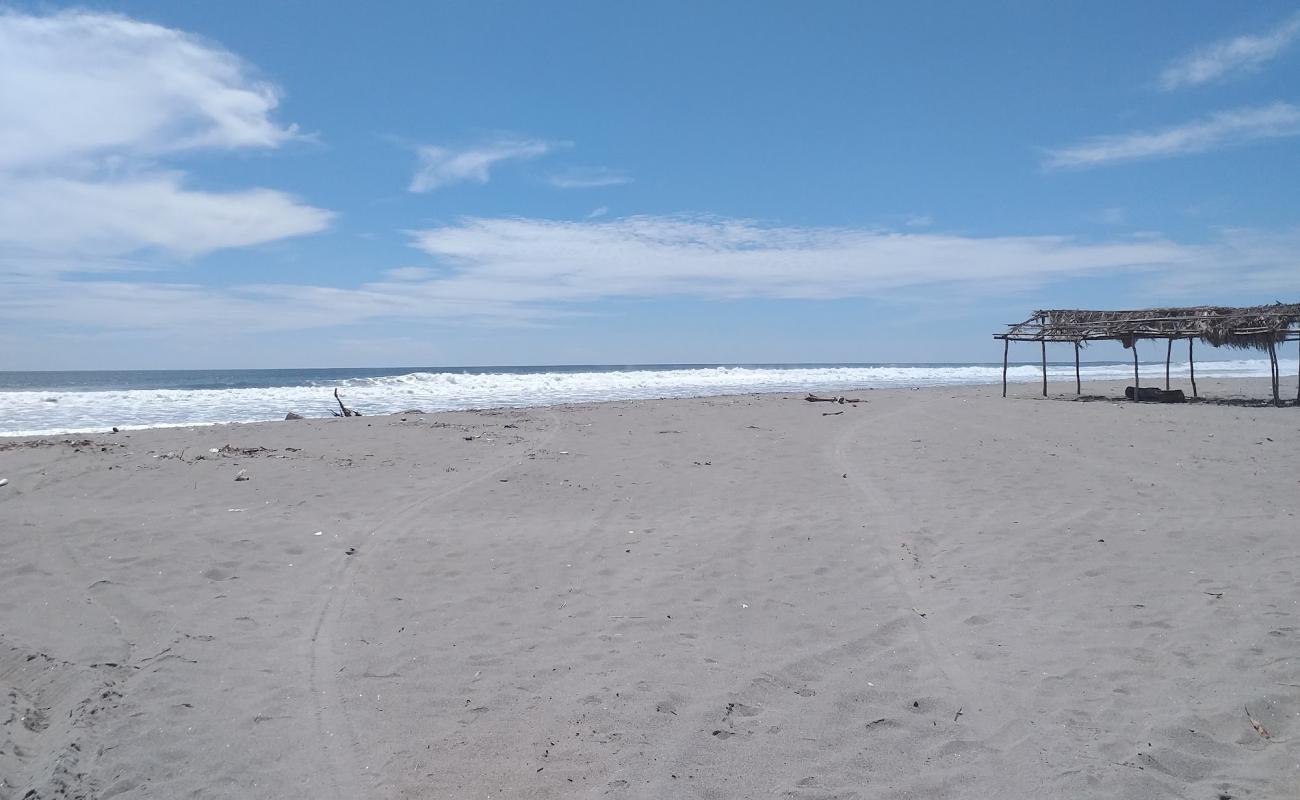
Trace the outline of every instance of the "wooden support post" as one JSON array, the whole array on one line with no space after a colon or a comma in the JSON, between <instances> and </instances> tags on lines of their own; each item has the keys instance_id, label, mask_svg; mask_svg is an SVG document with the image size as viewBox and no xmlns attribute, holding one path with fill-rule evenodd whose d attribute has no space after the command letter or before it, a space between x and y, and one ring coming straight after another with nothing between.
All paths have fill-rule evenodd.
<instances>
[{"instance_id":1,"label":"wooden support post","mask_svg":"<svg viewBox=\"0 0 1300 800\"><path fill-rule=\"evenodd\" d=\"M1174 358L1174 340L1169 340L1169 348L1165 352L1165 392L1169 392L1169 361Z\"/></svg>"},{"instance_id":2,"label":"wooden support post","mask_svg":"<svg viewBox=\"0 0 1300 800\"><path fill-rule=\"evenodd\" d=\"M1300 407L1300 378L1298 378L1297 399L1297 406ZM1300 360L1300 338L1298 338L1297 341L1298 346L1297 350L1298 360Z\"/></svg>"},{"instance_id":3,"label":"wooden support post","mask_svg":"<svg viewBox=\"0 0 1300 800\"><path fill-rule=\"evenodd\" d=\"M1276 407L1280 407L1279 382L1279 367L1275 342L1269 341L1269 350L1271 374L1271 383L1274 403Z\"/></svg>"},{"instance_id":4,"label":"wooden support post","mask_svg":"<svg viewBox=\"0 0 1300 800\"><path fill-rule=\"evenodd\" d=\"M1275 405L1280 407L1280 357L1277 352L1276 344L1272 344L1271 348L1273 360L1274 381L1275 389Z\"/></svg>"},{"instance_id":5,"label":"wooden support post","mask_svg":"<svg viewBox=\"0 0 1300 800\"><path fill-rule=\"evenodd\" d=\"M1080 361L1080 346L1078 341L1074 341L1075 366L1076 378L1076 395L1081 395Z\"/></svg>"},{"instance_id":6,"label":"wooden support post","mask_svg":"<svg viewBox=\"0 0 1300 800\"><path fill-rule=\"evenodd\" d=\"M1135 337L1132 342L1134 374L1134 389L1133 402L1140 402L1140 382L1139 373L1138 350L1137 345L1138 341Z\"/></svg>"},{"instance_id":7,"label":"wooden support post","mask_svg":"<svg viewBox=\"0 0 1300 800\"><path fill-rule=\"evenodd\" d=\"M1042 353L1042 393L1044 397L1048 397L1047 386L1047 370L1046 347L1046 343L1045 339L1040 341Z\"/></svg>"},{"instance_id":8,"label":"wooden support post","mask_svg":"<svg viewBox=\"0 0 1300 800\"><path fill-rule=\"evenodd\" d=\"M1009 339L1004 339L1004 357L1002 373L1002 395L1005 399L1007 395L1007 373L1008 363Z\"/></svg>"},{"instance_id":9,"label":"wooden support post","mask_svg":"<svg viewBox=\"0 0 1300 800\"><path fill-rule=\"evenodd\" d=\"M1193 337L1188 339L1189 347L1189 364L1190 378L1194 399L1199 397L1196 384L1195 377L1193 351L1194 341Z\"/></svg>"}]
</instances>

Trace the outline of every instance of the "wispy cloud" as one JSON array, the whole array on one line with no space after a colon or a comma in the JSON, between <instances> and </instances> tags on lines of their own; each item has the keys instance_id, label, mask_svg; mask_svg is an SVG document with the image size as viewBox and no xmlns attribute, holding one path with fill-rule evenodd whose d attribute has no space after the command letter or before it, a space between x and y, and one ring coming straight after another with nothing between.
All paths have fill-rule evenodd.
<instances>
[{"instance_id":1,"label":"wispy cloud","mask_svg":"<svg viewBox=\"0 0 1300 800\"><path fill-rule=\"evenodd\" d=\"M187 189L184 172L158 169L157 162L190 151L277 147L297 136L296 130L270 119L280 97L274 87L253 77L253 69L231 53L179 31L112 14L72 11L44 17L0 11L0 268L31 273L69 259L88 259L98 268L115 265L117 259L145 250L162 250L185 257L319 231L329 224L331 212L305 205L286 193L263 188L216 193Z\"/></svg>"},{"instance_id":2,"label":"wispy cloud","mask_svg":"<svg viewBox=\"0 0 1300 800\"><path fill-rule=\"evenodd\" d=\"M1075 145L1048 151L1044 163L1047 168L1058 169L1085 168L1129 161L1177 156L1203 152L1260 140L1295 136L1300 135L1300 108L1280 102L1268 106L1240 108L1216 113L1206 118L1166 129L1091 138Z\"/></svg>"},{"instance_id":3,"label":"wispy cloud","mask_svg":"<svg viewBox=\"0 0 1300 800\"><path fill-rule=\"evenodd\" d=\"M1295 12L1270 32L1258 35L1245 35L1213 43L1197 50L1173 62L1162 71L1159 81L1162 88L1168 91L1208 83L1257 70L1266 62L1277 57L1300 37L1300 12Z\"/></svg>"},{"instance_id":4,"label":"wispy cloud","mask_svg":"<svg viewBox=\"0 0 1300 800\"><path fill-rule=\"evenodd\" d=\"M504 162L527 160L542 156L568 144L531 139L500 138L490 142L458 149L432 145L421 146L417 150L418 166L408 188L412 193L423 193L461 182L488 183L493 167Z\"/></svg>"},{"instance_id":5,"label":"wispy cloud","mask_svg":"<svg viewBox=\"0 0 1300 800\"><path fill-rule=\"evenodd\" d=\"M1134 276L1177 294L1232 279L1234 286L1262 286L1283 294L1300 290L1293 259L1300 250L1300 230L1278 232L1230 231L1208 244L1186 244L1156 235L1087 241L1061 236L981 237L868 229L770 226L744 220L691 217L635 217L581 222L531 219L471 218L414 233L413 244L433 261L431 267L391 270L375 281L346 287L278 284L208 287L190 284L117 281L51 280L50 276L0 276L0 318L66 323L117 330L175 331L234 326L246 332L320 328L379 320L492 325L532 324L591 312L591 303L611 298L804 299L944 297L956 303L986 294L1045 289L1064 280L1100 276Z\"/></svg>"},{"instance_id":6,"label":"wispy cloud","mask_svg":"<svg viewBox=\"0 0 1300 800\"><path fill-rule=\"evenodd\" d=\"M574 168L551 176L548 181L557 188L566 189L576 189L595 188L626 184L632 182L632 178L623 172L602 167Z\"/></svg>"},{"instance_id":7,"label":"wispy cloud","mask_svg":"<svg viewBox=\"0 0 1300 800\"><path fill-rule=\"evenodd\" d=\"M768 226L744 220L691 217L639 216L605 221L572 222L528 219L472 218L415 233L416 246L445 266L450 272L428 286L431 291L463 299L490 298L521 303L586 301L625 296L688 296L710 298L816 299L873 296L906 286L1007 281L1033 284L1063 276L1166 265L1191 257L1192 250L1169 241L1119 239L1095 244L1054 236L973 237L936 233L904 233L871 229Z\"/></svg>"}]
</instances>

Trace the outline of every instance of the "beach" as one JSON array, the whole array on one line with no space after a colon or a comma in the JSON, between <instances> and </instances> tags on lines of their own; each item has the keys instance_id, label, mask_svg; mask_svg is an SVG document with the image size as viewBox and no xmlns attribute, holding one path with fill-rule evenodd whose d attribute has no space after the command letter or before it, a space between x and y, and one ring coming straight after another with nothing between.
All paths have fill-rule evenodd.
<instances>
[{"instance_id":1,"label":"beach","mask_svg":"<svg viewBox=\"0 0 1300 800\"><path fill-rule=\"evenodd\" d=\"M0 798L248 798L1276 798L1300 793L1300 612L1298 531L1300 410L1246 405L1073 402L1073 379L1040 398L1034 385L953 387L836 391L861 403L808 403L799 392L110 432L0 441L0 703ZM1205 380L1202 395L1266 397L1266 380ZM1123 383L1091 383L1085 395L1122 397Z\"/></svg>"}]
</instances>

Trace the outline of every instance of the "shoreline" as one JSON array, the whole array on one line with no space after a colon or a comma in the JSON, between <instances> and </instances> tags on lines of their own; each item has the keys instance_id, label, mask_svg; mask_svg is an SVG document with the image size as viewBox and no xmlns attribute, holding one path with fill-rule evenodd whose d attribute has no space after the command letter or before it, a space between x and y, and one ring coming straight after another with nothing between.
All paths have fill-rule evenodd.
<instances>
[{"instance_id":1,"label":"shoreline","mask_svg":"<svg viewBox=\"0 0 1300 800\"><path fill-rule=\"evenodd\" d=\"M1171 388L1185 390L1189 404L1199 405L1234 404L1253 404L1257 399L1260 406L1272 406L1267 378L1253 377L1215 378L1198 377L1198 386L1208 389L1209 397L1203 390L1201 398L1191 398L1189 385L1182 379L1174 381ZM533 405L489 405L464 409L428 410L413 408L407 411L366 414L363 419L391 417L407 413L434 414L463 413L587 406L623 402L660 402L714 398L784 396L799 393L788 389L730 394L711 394L570 402ZM1061 391L1060 387L1073 387L1074 380L1048 378L1049 396L1044 398L1035 391L1031 396L1038 399L1097 401L1103 399L1124 402L1123 388L1131 384L1121 380L1082 381L1082 398L1076 398L1073 391ZM1000 393L1000 384L954 384L940 385L840 388L829 390L814 390L810 393L839 394L857 392L967 391L974 393L993 389ZM202 421L116 426L120 432L132 432L268 424L301 420L259 419L244 421ZM105 428L79 428L45 432L0 432L0 444L11 441L66 436L85 436L109 433ZM1042 381L1020 381L1008 383L1008 400L1027 397L1025 389L1040 386ZM1287 393L1287 382L1284 376L1282 383L1283 407L1296 404L1295 393ZM335 419L331 416L304 416L304 420ZM1164 381L1155 381L1150 385L1161 385Z\"/></svg>"},{"instance_id":2,"label":"shoreline","mask_svg":"<svg viewBox=\"0 0 1300 800\"><path fill-rule=\"evenodd\" d=\"M1031 385L1004 401L997 386L862 390L865 404L814 404L788 393L160 429L0 447L0 611L0 701L20 724L0 729L0 771L6 791L130 796L573 797L855 796L1148 798L1282 796L1295 788L1289 742L1300 727L1300 664L1293 655L1299 620L1294 455L1300 436L1295 411L1237 405L1038 401ZM1267 380L1224 383L1217 391L1252 394Z\"/></svg>"}]
</instances>

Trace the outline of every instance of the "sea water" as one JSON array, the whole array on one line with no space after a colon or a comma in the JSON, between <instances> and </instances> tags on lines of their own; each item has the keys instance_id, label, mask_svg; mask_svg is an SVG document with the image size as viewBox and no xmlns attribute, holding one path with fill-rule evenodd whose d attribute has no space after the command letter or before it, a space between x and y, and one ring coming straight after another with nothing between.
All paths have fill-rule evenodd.
<instances>
[{"instance_id":1,"label":"sea water","mask_svg":"<svg viewBox=\"0 0 1300 800\"><path fill-rule=\"evenodd\" d=\"M569 403L771 392L838 392L856 389L992 384L1001 382L1001 364L979 363L954 364L878 363L870 364L816 364L583 366L150 371L0 372L0 436L17 436L105 431L113 426L123 429L283 419L290 411L309 417L328 417L336 407L332 392L337 387L349 407L370 415L417 409L427 412L477 408L542 406ZM1268 377L1268 361L1257 359L1197 363L1197 375L1208 377ZM1132 362L1092 362L1081 367L1084 380L1121 380L1132 376ZM1042 380L1042 369L1038 364L1012 364L1007 379L1022 383ZM1074 378L1073 362L1048 365L1049 379ZM1164 369L1164 362L1144 366L1153 384ZM1186 363L1172 367L1174 375L1187 376ZM1283 374L1294 374L1297 365L1283 363Z\"/></svg>"}]
</instances>

